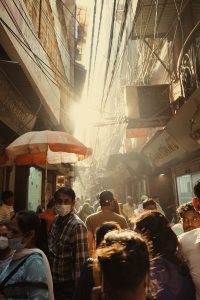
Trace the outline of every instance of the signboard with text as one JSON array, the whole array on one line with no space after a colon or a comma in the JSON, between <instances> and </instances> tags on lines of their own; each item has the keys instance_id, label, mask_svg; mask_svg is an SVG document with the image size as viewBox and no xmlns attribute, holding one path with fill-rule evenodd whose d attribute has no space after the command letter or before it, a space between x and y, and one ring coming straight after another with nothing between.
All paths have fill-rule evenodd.
<instances>
[{"instance_id":1,"label":"signboard with text","mask_svg":"<svg viewBox=\"0 0 200 300\"><path fill-rule=\"evenodd\" d=\"M174 160L179 158L185 154L186 152L177 142L175 139L164 130L163 132L154 139L144 148L143 152L148 158L150 160L152 164L158 167L162 166Z\"/></svg>"}]
</instances>

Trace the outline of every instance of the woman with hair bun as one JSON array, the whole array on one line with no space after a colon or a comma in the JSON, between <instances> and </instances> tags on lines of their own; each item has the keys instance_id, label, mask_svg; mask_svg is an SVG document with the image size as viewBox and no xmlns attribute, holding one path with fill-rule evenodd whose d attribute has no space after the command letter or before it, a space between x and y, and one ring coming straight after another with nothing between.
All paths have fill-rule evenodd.
<instances>
[{"instance_id":1,"label":"woman with hair bun","mask_svg":"<svg viewBox=\"0 0 200 300\"><path fill-rule=\"evenodd\" d=\"M176 235L173 231L168 221L164 215L155 211L149 211L139 216L135 222L135 230L141 234L151 245L151 255L152 257L150 271L150 277L157 291L155 298L157 300L181 300L186 299L195 300L195 289L188 269L179 256L179 243Z\"/></svg>"},{"instance_id":2,"label":"woman with hair bun","mask_svg":"<svg viewBox=\"0 0 200 300\"><path fill-rule=\"evenodd\" d=\"M102 247L97 250L97 254L102 276L102 284L101 288L93 288L92 300L100 299L109 300L144 300L146 296L146 288L148 285L148 278L150 262L149 261L149 254L147 245L143 239L137 234L131 231L111 231L105 235L105 241Z\"/></svg>"}]
</instances>

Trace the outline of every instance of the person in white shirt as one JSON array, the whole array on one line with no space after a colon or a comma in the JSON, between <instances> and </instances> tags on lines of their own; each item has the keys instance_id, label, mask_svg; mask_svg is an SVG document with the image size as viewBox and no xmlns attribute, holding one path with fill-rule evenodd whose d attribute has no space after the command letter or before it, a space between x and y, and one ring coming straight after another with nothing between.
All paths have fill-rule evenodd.
<instances>
[{"instance_id":1,"label":"person in white shirt","mask_svg":"<svg viewBox=\"0 0 200 300\"><path fill-rule=\"evenodd\" d=\"M0 207L0 222L3 221L9 221L10 219L14 214L14 210L13 206L14 202L14 195L12 191L6 191L2 193L2 200L3 204Z\"/></svg>"},{"instance_id":2,"label":"person in white shirt","mask_svg":"<svg viewBox=\"0 0 200 300\"><path fill-rule=\"evenodd\" d=\"M160 204L160 197L156 195L155 195L151 197L156 203L157 209L157 211L161 213L165 216L165 214Z\"/></svg>"},{"instance_id":3,"label":"person in white shirt","mask_svg":"<svg viewBox=\"0 0 200 300\"><path fill-rule=\"evenodd\" d=\"M200 228L198 228L187 232L181 235L179 238L181 249L182 254L189 268L196 290L196 300L200 300L200 269L199 265L200 257ZM200 180L198 181L197 181L194 187L195 201L196 206L198 207L196 200L200 203Z\"/></svg>"},{"instance_id":4,"label":"person in white shirt","mask_svg":"<svg viewBox=\"0 0 200 300\"><path fill-rule=\"evenodd\" d=\"M147 195L142 195L141 198L141 203L139 204L137 209L135 209L135 212L134 210L136 216L137 216L143 213L144 212L143 205L143 201L148 200L149 199Z\"/></svg>"},{"instance_id":5,"label":"person in white shirt","mask_svg":"<svg viewBox=\"0 0 200 300\"><path fill-rule=\"evenodd\" d=\"M135 205L133 201L133 198L130 196L128 196L127 199L127 203L123 205L123 213L127 220L128 220L132 219L135 215L134 211L135 207Z\"/></svg>"}]
</instances>

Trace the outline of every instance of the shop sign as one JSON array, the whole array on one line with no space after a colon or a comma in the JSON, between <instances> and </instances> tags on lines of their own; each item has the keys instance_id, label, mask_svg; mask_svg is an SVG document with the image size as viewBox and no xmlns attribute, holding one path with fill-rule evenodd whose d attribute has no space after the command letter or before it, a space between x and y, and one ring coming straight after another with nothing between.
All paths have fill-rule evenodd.
<instances>
[{"instance_id":1,"label":"shop sign","mask_svg":"<svg viewBox=\"0 0 200 300\"><path fill-rule=\"evenodd\" d=\"M0 3L1 18L8 26L13 31L11 32L5 25L1 25L0 35L1 43L11 58L19 63L29 79L37 94L55 125L58 125L60 121L60 92L57 86L50 81L47 76L54 78L54 74L51 69L47 55L42 47L38 38L33 33L35 30L26 9L26 7L23 1L6 0L6 7L15 20L15 25L13 22L8 13L1 2ZM15 35L27 45L22 47L21 45L14 35ZM27 13L24 18L24 12L21 16L21 10ZM35 54L40 60L36 61ZM18 26L20 28L21 34L17 29ZM45 72L49 73L46 75L43 73Z\"/></svg>"},{"instance_id":2,"label":"shop sign","mask_svg":"<svg viewBox=\"0 0 200 300\"><path fill-rule=\"evenodd\" d=\"M144 148L143 153L148 157L152 164L158 167L170 162L171 161L177 159L181 156L185 154L185 150L178 144L174 138L165 131L164 131L159 135L151 142Z\"/></svg>"}]
</instances>

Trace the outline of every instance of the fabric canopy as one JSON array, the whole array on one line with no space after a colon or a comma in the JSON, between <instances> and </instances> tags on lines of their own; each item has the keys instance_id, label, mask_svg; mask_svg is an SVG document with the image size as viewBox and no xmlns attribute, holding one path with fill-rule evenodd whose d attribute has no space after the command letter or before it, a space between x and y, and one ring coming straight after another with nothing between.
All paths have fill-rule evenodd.
<instances>
[{"instance_id":1,"label":"fabric canopy","mask_svg":"<svg viewBox=\"0 0 200 300\"><path fill-rule=\"evenodd\" d=\"M54 131L47 131L34 131L23 134L10 144L5 150L4 155L0 159L0 164L10 164L23 165L42 164L46 163L53 164L66 163L75 162L87 158L92 152L90 148L88 148L74 137L66 132Z\"/></svg>"}]
</instances>

